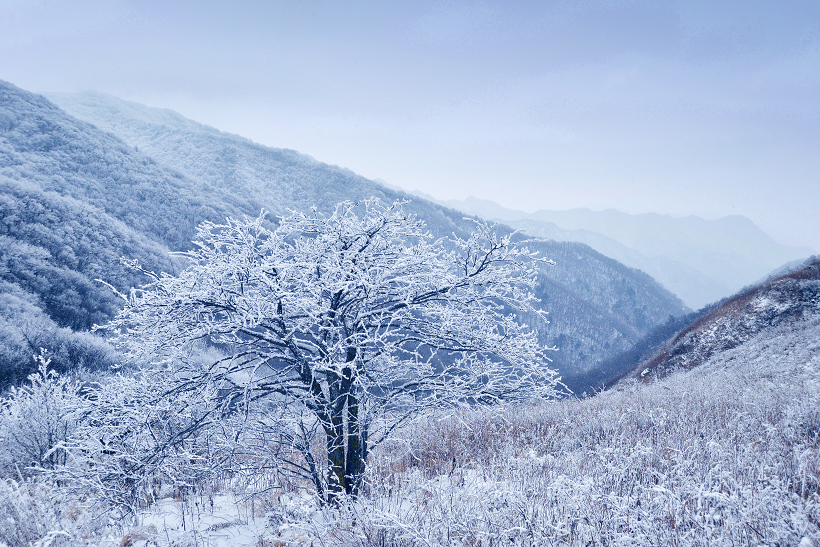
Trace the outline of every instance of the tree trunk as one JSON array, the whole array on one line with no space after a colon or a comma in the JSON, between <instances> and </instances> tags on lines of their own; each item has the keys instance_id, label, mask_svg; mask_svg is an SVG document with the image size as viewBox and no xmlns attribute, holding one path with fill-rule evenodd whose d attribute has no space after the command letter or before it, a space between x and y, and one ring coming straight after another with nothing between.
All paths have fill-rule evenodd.
<instances>
[{"instance_id":1,"label":"tree trunk","mask_svg":"<svg viewBox=\"0 0 820 547\"><path fill-rule=\"evenodd\" d=\"M367 449L366 432L363 432L358 421L358 399L351 394L348 398L347 417L347 423L343 419L344 415L333 415L330 426L325 428L328 459L328 471L327 488L328 502L335 505L343 495L355 498L358 494L361 481L365 470Z\"/></svg>"},{"instance_id":2,"label":"tree trunk","mask_svg":"<svg viewBox=\"0 0 820 547\"><path fill-rule=\"evenodd\" d=\"M359 421L359 402L357 397L353 394L349 394L347 407L348 413L348 425L346 464L346 477L345 490L348 495L355 498L358 494L361 480L365 470L367 451L367 441L365 433L361 429Z\"/></svg>"},{"instance_id":3,"label":"tree trunk","mask_svg":"<svg viewBox=\"0 0 820 547\"><path fill-rule=\"evenodd\" d=\"M353 377L353 368L347 365L342 371L341 377L337 376L330 381L331 407L330 424L325 427L328 458L328 502L336 504L342 494L354 498L358 495L360 483L365 470L367 450L366 430L362 429L359 420L359 401L354 392ZM347 363L352 362L356 356L356 348L349 348L347 352Z\"/></svg>"},{"instance_id":4,"label":"tree trunk","mask_svg":"<svg viewBox=\"0 0 820 547\"><path fill-rule=\"evenodd\" d=\"M345 469L346 463L345 459L344 432L342 423L337 424L337 419L334 415L332 427L326 428L328 465L328 476L327 483L328 501L331 503L337 503L340 496L346 491L345 484ZM341 422L341 416L338 421Z\"/></svg>"},{"instance_id":5,"label":"tree trunk","mask_svg":"<svg viewBox=\"0 0 820 547\"><path fill-rule=\"evenodd\" d=\"M343 379L334 374L329 383L330 403L329 413L330 423L325 425L326 441L328 464L328 501L334 503L338 502L338 497L345 492L345 468L346 464L345 453L345 445L346 435L344 417L346 398L344 394Z\"/></svg>"}]
</instances>

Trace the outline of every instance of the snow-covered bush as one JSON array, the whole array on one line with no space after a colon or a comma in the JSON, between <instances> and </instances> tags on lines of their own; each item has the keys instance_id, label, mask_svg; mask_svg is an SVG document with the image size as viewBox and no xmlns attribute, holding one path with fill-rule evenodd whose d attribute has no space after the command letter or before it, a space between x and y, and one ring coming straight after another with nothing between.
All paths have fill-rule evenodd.
<instances>
[{"instance_id":1,"label":"snow-covered bush","mask_svg":"<svg viewBox=\"0 0 820 547\"><path fill-rule=\"evenodd\" d=\"M30 375L28 385L11 389L7 397L0 399L0 476L21 478L45 469L54 469L66 461L65 445L74 433L77 425L78 413L83 403L80 385L67 377L59 375L48 367L50 363L44 352L36 357L39 368L38 372Z\"/></svg>"},{"instance_id":2,"label":"snow-covered bush","mask_svg":"<svg viewBox=\"0 0 820 547\"><path fill-rule=\"evenodd\" d=\"M19 546L97 545L101 522L108 523L107 518L99 519L99 511L105 508L80 495L66 484L58 482L54 477L66 475L66 468L72 464L69 455L76 439L87 403L79 383L50 369L50 361L42 351L36 358L39 366L38 372L30 375L28 384L18 388L12 388L4 398L0 399L0 545Z\"/></svg>"},{"instance_id":3,"label":"snow-covered bush","mask_svg":"<svg viewBox=\"0 0 820 547\"><path fill-rule=\"evenodd\" d=\"M21 482L10 479L0 479L0 545L13 546L35 546L39 547L77 545L77 542L69 542L73 535L65 528L73 528L81 514L77 506L68 507L61 499L60 491L48 483L31 479Z\"/></svg>"}]
</instances>

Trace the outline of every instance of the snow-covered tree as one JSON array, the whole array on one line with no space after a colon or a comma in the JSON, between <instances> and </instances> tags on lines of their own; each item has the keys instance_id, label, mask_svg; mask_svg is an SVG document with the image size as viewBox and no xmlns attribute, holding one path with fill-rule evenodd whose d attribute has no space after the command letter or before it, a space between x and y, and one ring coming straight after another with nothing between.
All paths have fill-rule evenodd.
<instances>
[{"instance_id":1,"label":"snow-covered tree","mask_svg":"<svg viewBox=\"0 0 820 547\"><path fill-rule=\"evenodd\" d=\"M155 369L167 371L159 398L199 401L195 420L166 437L166 446L215 424L232 423L240 440L240 429L279 431L263 443L265 451L278 453L293 471L311 479L322 499L333 501L342 495L357 496L369 451L409 418L426 409L558 396L560 383L535 330L519 321L520 312L540 319L531 291L539 268L548 261L537 257L510 234L478 222L470 239L433 240L422 222L404 212L400 202L387 206L370 201L340 203L332 214L291 212L270 229L263 216L241 221L229 219L225 225L206 223L200 227L195 250L185 254L191 264L177 276L155 274L150 284L132 291L122 312L111 324L133 357L154 363ZM310 443L317 431L325 442L320 452ZM221 351L222 358L203 359L202 351Z\"/></svg>"}]
</instances>

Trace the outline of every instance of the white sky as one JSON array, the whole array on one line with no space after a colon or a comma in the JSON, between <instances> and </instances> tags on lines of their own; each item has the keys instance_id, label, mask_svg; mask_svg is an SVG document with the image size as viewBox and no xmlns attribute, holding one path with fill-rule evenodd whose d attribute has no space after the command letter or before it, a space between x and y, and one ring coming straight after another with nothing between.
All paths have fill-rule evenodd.
<instances>
[{"instance_id":1,"label":"white sky","mask_svg":"<svg viewBox=\"0 0 820 547\"><path fill-rule=\"evenodd\" d=\"M581 207L713 217L746 214L780 242L820 249L820 3L816 1L577 1L478 2L232 1L0 0L0 78L34 92L100 91L153 106L171 108L191 118L271 146L291 148L366 176L445 199L474 195L527 211Z\"/></svg>"}]
</instances>

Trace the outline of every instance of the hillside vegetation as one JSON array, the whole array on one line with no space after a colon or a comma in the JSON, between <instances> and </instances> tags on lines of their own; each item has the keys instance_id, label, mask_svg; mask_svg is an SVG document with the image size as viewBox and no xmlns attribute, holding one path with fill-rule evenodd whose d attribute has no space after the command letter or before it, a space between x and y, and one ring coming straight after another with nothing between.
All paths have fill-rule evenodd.
<instances>
[{"instance_id":1,"label":"hillside vegetation","mask_svg":"<svg viewBox=\"0 0 820 547\"><path fill-rule=\"evenodd\" d=\"M67 490L55 492L48 484L30 480L24 488L10 477L0 482L2 511L16 518L0 521L0 540L12 545L15 538L43 538L49 530L61 530L68 545L281 545L296 544L369 546L580 545L716 546L817 545L820 535L820 312L808 310L793 320L762 328L730 349L716 351L698 366L651 382L628 381L595 397L522 407L500 408L459 414L429 414L402 429L393 442L373 454L364 493L355 504L338 508L321 507L295 485L281 489L257 476L245 481L241 473L213 477L183 489L158 486L156 498L145 503L137 523L105 526L90 507L79 505Z\"/></svg>"},{"instance_id":2,"label":"hillside vegetation","mask_svg":"<svg viewBox=\"0 0 820 547\"><path fill-rule=\"evenodd\" d=\"M76 367L95 369L108 368L116 358L112 349L99 338L86 333L93 325L108 321L121 306L121 300L110 290L96 280L103 279L123 292L144 282L143 276L121 263L120 257L136 257L148 270L173 271L174 267L166 248L94 206L54 191L45 191L25 180L17 181L0 176L0 288L0 386L24 380L34 367L33 357L42 348L49 351L55 368L61 372Z\"/></svg>"},{"instance_id":3,"label":"hillside vegetation","mask_svg":"<svg viewBox=\"0 0 820 547\"><path fill-rule=\"evenodd\" d=\"M626 376L644 381L653 378L662 377L676 370L694 368L709 360L711 356L745 344L760 333L767 332L776 327L785 331L820 312L820 258L814 257L806 262L801 268L773 277L758 285L746 289L715 306L679 331L655 353L649 356Z\"/></svg>"}]
</instances>

